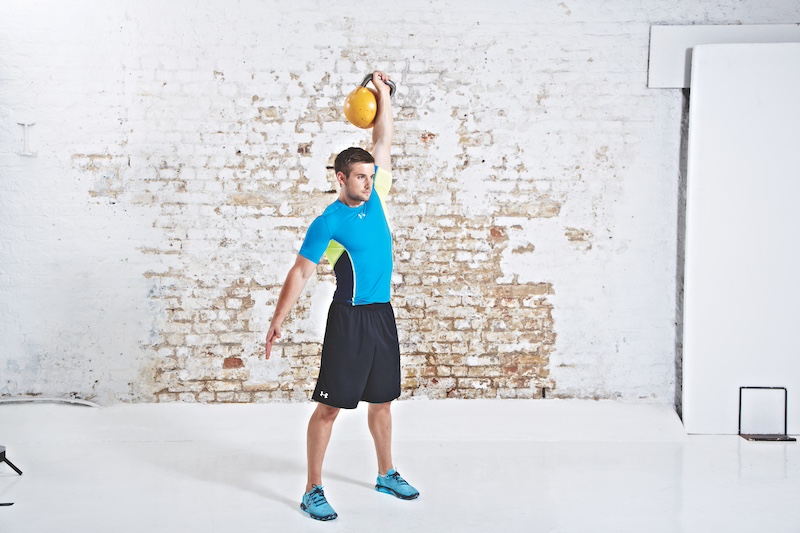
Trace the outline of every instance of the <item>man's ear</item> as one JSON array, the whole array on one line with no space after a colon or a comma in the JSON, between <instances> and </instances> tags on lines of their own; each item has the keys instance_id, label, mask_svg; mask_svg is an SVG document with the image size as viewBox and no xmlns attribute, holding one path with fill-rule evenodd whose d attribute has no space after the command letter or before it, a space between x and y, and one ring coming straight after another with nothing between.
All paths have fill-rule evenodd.
<instances>
[{"instance_id":1,"label":"man's ear","mask_svg":"<svg viewBox=\"0 0 800 533\"><path fill-rule=\"evenodd\" d=\"M340 171L336 173L337 180L342 186L344 186L346 178L346 176Z\"/></svg>"}]
</instances>

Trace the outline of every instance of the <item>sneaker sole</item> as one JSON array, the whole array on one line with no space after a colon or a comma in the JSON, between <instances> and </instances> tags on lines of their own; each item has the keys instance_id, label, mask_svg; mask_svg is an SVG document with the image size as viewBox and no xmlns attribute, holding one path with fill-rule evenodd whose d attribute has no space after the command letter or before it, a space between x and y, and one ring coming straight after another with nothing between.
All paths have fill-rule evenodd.
<instances>
[{"instance_id":1,"label":"sneaker sole","mask_svg":"<svg viewBox=\"0 0 800 533\"><path fill-rule=\"evenodd\" d=\"M376 485L375 488L378 492L394 495L398 498L405 500L411 500L415 499L419 497L419 492L412 495L407 496L399 493L388 487L383 486L379 485Z\"/></svg>"},{"instance_id":2,"label":"sneaker sole","mask_svg":"<svg viewBox=\"0 0 800 533\"><path fill-rule=\"evenodd\" d=\"M320 521L329 521L334 519L338 517L338 513L333 513L332 515L322 516L315 515L308 511L307 507L301 503L300 507L302 511L306 513L313 519Z\"/></svg>"}]
</instances>

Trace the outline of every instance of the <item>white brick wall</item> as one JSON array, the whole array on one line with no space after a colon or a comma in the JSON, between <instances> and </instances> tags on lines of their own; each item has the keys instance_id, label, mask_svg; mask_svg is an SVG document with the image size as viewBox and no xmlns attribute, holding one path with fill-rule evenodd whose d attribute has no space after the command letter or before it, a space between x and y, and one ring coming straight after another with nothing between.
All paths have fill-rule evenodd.
<instances>
[{"instance_id":1,"label":"white brick wall","mask_svg":"<svg viewBox=\"0 0 800 533\"><path fill-rule=\"evenodd\" d=\"M339 112L343 96L372 68L385 69L398 80L395 216L397 281L431 286L431 293L402 292L405 344L440 349L425 331L408 331L438 305L457 318L437 336L460 340L451 353L468 369L500 362L504 352L533 350L529 344L503 341L487 355L489 321L474 310L491 299L492 288L431 281L417 270L440 255L466 273L498 260L497 284L551 284L552 323L530 326L554 334L543 378L529 387L549 386L560 396L673 401L675 393L675 295L681 93L646 89L649 25L800 22L800 4L794 1L667 1L463 2L439 5L418 1L378 4L330 4L308 0L289 2L131 2L4 2L0 13L0 394L76 395L101 400L262 401L303 398L313 378L293 360L314 354L332 287L329 274L311 281L277 357L268 363L257 357L279 288L310 220L331 200L333 183L325 167L332 153L352 144L366 145L369 134L348 126ZM470 220L462 248L450 257L438 244L443 229L460 230ZM23 129L16 122L34 122L29 143L37 157L20 156ZM490 225L509 238L498 247L485 238ZM244 368L223 370L225 357L243 358ZM490 381L465 381L462 386L494 390ZM432 383L420 384L420 393L438 397Z\"/></svg>"}]
</instances>

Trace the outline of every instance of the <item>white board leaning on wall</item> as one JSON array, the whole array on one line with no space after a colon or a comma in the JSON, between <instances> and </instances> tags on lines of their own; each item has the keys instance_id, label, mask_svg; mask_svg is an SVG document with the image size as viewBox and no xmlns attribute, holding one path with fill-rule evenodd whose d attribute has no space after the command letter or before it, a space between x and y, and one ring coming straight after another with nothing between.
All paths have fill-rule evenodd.
<instances>
[{"instance_id":1,"label":"white board leaning on wall","mask_svg":"<svg viewBox=\"0 0 800 533\"><path fill-rule=\"evenodd\" d=\"M719 44L694 47L692 58L687 188L684 312L683 419L688 433L735 434L738 428L739 386L776 386L788 388L788 433L800 434L800 346L797 323L800 294L800 250L797 245L800 226L800 98L800 43L782 44ZM750 412L750 422L769 425L752 432L783 433L783 391L775 391L781 399L764 403L763 412Z\"/></svg>"}]
</instances>

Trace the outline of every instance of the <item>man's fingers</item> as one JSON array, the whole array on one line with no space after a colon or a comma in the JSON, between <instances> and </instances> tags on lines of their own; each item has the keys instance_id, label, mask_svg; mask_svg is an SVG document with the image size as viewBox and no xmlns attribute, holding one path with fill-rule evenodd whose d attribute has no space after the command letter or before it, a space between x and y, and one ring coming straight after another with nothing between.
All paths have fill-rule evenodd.
<instances>
[{"instance_id":1,"label":"man's fingers","mask_svg":"<svg viewBox=\"0 0 800 533\"><path fill-rule=\"evenodd\" d=\"M382 84L388 86L386 82L390 80L390 77L385 73L381 71L374 71L373 76L373 84L377 87L379 86L378 81Z\"/></svg>"},{"instance_id":2,"label":"man's fingers","mask_svg":"<svg viewBox=\"0 0 800 533\"><path fill-rule=\"evenodd\" d=\"M280 338L281 334L279 330L275 329L270 329L267 334L265 350L266 359L269 359L271 352L272 347L276 339Z\"/></svg>"}]
</instances>

